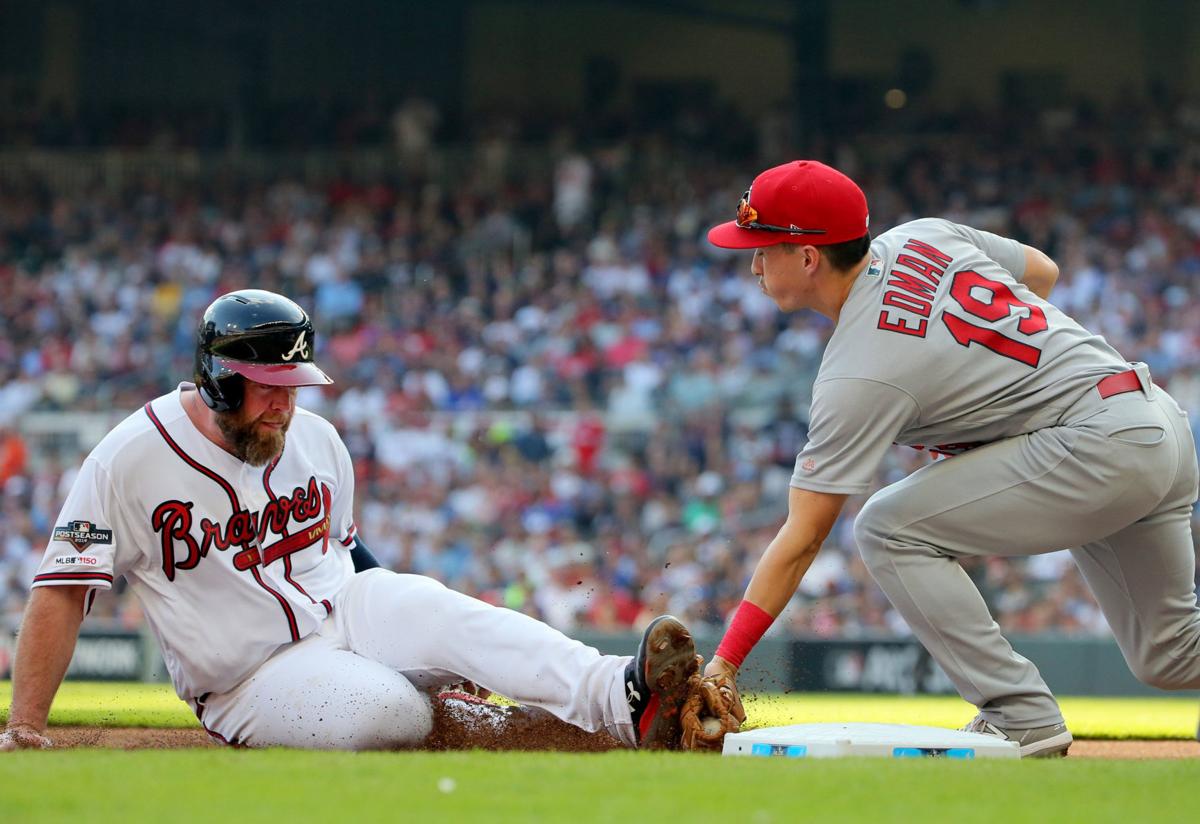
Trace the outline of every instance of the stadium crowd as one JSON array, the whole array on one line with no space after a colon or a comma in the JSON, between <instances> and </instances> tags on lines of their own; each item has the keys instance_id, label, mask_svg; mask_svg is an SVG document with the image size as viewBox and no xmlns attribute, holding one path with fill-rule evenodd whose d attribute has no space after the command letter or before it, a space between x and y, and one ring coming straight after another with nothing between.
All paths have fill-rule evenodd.
<instances>
[{"instance_id":1,"label":"stadium crowd","mask_svg":"<svg viewBox=\"0 0 1200 824\"><path fill-rule=\"evenodd\" d=\"M27 424L42 412L128 413L190 376L196 318L215 294L251 286L283 292L308 308L319 330L318 362L337 380L331 388L302 390L299 402L336 422L356 462L359 532L386 566L435 576L457 589L537 616L560 628L622 629L667 610L699 627L720 625L739 600L755 560L782 521L792 463L805 438L810 390L830 325L815 313L782 316L748 276L749 256L724 254L703 242L704 228L727 218L756 170L787 158L786 130L765 128L746 157L706 151L701 127L584 139L559 135L531 152L510 128L476 135L457 164L446 164L431 140L395 144L394 172L363 178L349 172L322 179L217 174L181 182L146 176L127 186L59 186L38 175L8 171L0 188L0 613L14 623L77 463L91 443L68 445ZM1051 253L1063 270L1052 300L1134 360L1143 360L1186 408L1200 412L1200 110L1177 103L1114 119L1078 106L1017 120L973 112L908 124L907 132L865 134L813 152L852 174L867 192L876 234L911 217L938 215L1018 238ZM1025 559L990 559L969 566L1003 628L1018 632L1103 633L1107 628L1066 552ZM832 637L907 631L857 559L851 527L859 503L852 500L776 631ZM879 485L896 480L930 457L897 446L879 469ZM96 613L133 627L141 621L137 605L119 593L97 601Z\"/></svg>"}]
</instances>

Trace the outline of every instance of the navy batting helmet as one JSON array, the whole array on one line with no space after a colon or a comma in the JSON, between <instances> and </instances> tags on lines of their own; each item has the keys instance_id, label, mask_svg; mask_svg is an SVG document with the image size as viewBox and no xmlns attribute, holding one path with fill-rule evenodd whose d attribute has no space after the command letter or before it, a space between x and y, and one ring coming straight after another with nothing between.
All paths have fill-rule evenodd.
<instances>
[{"instance_id":1,"label":"navy batting helmet","mask_svg":"<svg viewBox=\"0 0 1200 824\"><path fill-rule=\"evenodd\" d=\"M206 309L199 324L195 357L195 379L201 397L210 408L219 411L234 411L240 406L244 395L243 377L267 385L300 386L329 384L334 382L313 363L314 331L311 321L302 308L290 299L265 290L246 289L229 293L218 298Z\"/></svg>"}]
</instances>

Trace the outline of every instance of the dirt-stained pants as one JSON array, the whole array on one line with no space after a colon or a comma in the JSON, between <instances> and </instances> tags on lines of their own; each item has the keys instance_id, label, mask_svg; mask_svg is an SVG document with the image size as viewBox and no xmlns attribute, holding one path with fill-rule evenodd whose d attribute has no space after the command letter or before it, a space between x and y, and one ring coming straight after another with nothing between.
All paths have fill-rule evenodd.
<instances>
[{"instance_id":1,"label":"dirt-stained pants","mask_svg":"<svg viewBox=\"0 0 1200 824\"><path fill-rule=\"evenodd\" d=\"M355 575L335 599L333 612L315 633L280 650L233 690L193 703L203 725L216 739L247 746L284 746L323 749L372 749L417 744L431 731L432 715L429 699L422 689L465 679L526 704L541 708L589 732L605 730L629 746L635 741L623 676L629 656L607 656L524 614L496 607L449 589L429 578L375 569Z\"/></svg>"}]
</instances>

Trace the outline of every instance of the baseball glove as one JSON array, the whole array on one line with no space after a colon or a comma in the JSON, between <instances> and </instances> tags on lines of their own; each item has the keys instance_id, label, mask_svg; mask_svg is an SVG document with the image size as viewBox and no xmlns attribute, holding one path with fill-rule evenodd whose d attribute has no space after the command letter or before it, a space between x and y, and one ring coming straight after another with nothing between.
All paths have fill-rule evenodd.
<instances>
[{"instance_id":1,"label":"baseball glove","mask_svg":"<svg viewBox=\"0 0 1200 824\"><path fill-rule=\"evenodd\" d=\"M745 716L735 684L729 677L723 675L702 677L698 672L688 678L687 695L681 709L680 722L682 731L680 747L685 750L721 751L725 736L729 733L738 731Z\"/></svg>"}]
</instances>

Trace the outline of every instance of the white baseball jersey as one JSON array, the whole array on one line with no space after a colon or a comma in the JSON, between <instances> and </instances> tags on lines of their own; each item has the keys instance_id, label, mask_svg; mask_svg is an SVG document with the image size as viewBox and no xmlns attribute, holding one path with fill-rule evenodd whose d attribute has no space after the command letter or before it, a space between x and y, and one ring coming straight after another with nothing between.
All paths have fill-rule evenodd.
<instances>
[{"instance_id":1,"label":"white baseball jersey","mask_svg":"<svg viewBox=\"0 0 1200 824\"><path fill-rule=\"evenodd\" d=\"M173 392L156 399L115 427L86 458L64 505L33 586L80 584L106 590L122 574L142 604L179 697L186 698L232 689L280 647L313 634L332 609L332 598L354 574L347 547L353 542L353 469L348 453L331 423L297 407L281 457L263 467L252 467L212 443L191 423L182 404L182 391L195 388L185 383Z\"/></svg>"},{"instance_id":2,"label":"white baseball jersey","mask_svg":"<svg viewBox=\"0 0 1200 824\"><path fill-rule=\"evenodd\" d=\"M606 656L525 615L457 593L428 578L376 569L355 575L347 547L353 542L351 458L331 423L297 408L280 458L264 467L253 468L216 446L193 425L182 406L182 392L195 387L184 384L118 424L87 457L69 495L33 585L77 584L106 589L123 574L143 605L177 691L214 739L238 745L357 749L417 745L431 732L431 702L421 688L467 680L547 711L587 730L606 729L630 746L636 742L625 686L626 656Z\"/></svg>"},{"instance_id":3,"label":"white baseball jersey","mask_svg":"<svg viewBox=\"0 0 1200 824\"><path fill-rule=\"evenodd\" d=\"M855 494L866 491L883 452L894 442L946 454L1053 425L1070 405L1105 376L1127 370L1130 366L1111 346L1021 284L1025 255L1018 242L933 217L898 225L871 242L869 265L857 275L826 349L813 389L809 442L798 456L791 485L820 492Z\"/></svg>"}]
</instances>

